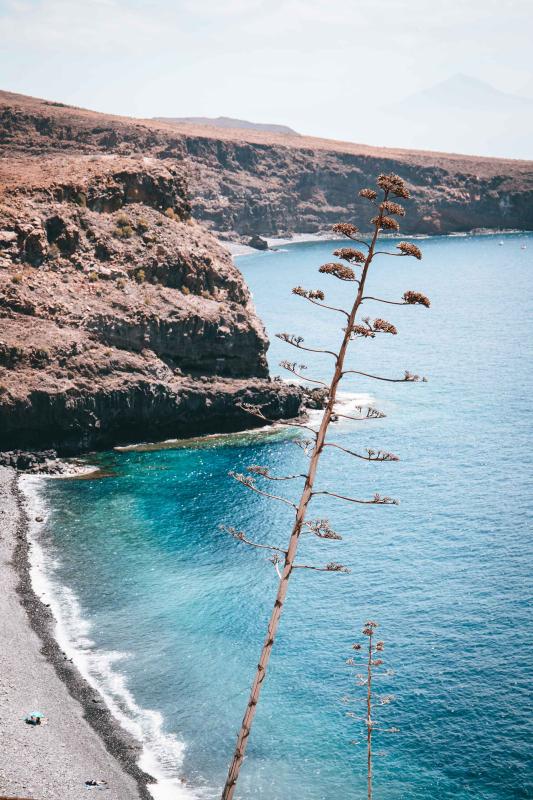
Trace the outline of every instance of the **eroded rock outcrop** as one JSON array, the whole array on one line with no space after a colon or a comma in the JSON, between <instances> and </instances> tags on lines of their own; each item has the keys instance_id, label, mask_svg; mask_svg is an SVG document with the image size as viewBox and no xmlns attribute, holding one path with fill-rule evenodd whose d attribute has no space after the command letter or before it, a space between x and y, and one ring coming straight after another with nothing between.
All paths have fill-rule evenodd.
<instances>
[{"instance_id":1,"label":"eroded rock outcrop","mask_svg":"<svg viewBox=\"0 0 533 800\"><path fill-rule=\"evenodd\" d=\"M364 225L368 211L357 195L357 188L374 184L378 173L392 171L402 175L412 193L403 233L445 233L483 228L533 230L533 162L387 148L249 130L245 131L115 117L14 94L0 93L0 148L7 154L65 152L136 154L150 155L172 164L180 164L187 173L193 215L226 236L246 243L251 235L272 236L324 230L340 219L353 219Z\"/></svg>"},{"instance_id":2,"label":"eroded rock outcrop","mask_svg":"<svg viewBox=\"0 0 533 800\"><path fill-rule=\"evenodd\" d=\"M263 326L254 311L246 285L227 252L190 215L182 171L147 158L81 157L60 155L37 160L28 156L0 164L0 179L4 188L0 200L0 449L53 447L65 453L141 439L241 429L254 423L241 407L241 402L260 404L273 419L297 414L301 400L301 391L269 380L265 355L268 344Z\"/></svg>"}]
</instances>

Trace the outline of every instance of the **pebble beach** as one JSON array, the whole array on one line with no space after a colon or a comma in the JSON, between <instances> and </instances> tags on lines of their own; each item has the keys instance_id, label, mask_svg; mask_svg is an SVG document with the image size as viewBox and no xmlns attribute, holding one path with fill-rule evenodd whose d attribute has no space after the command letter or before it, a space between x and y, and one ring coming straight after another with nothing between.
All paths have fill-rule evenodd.
<instances>
[{"instance_id":1,"label":"pebble beach","mask_svg":"<svg viewBox=\"0 0 533 800\"><path fill-rule=\"evenodd\" d=\"M136 800L150 797L147 787L148 776L136 766L140 745L119 727L93 688L88 685L62 653L53 636L55 622L47 608L33 593L29 578L27 522L14 471L0 466L0 640L5 644L0 650L0 796L46 800L77 800L81 797L104 794L106 800ZM47 724L36 726L26 724L24 716L36 710L44 714ZM98 786L88 786L86 781L106 781Z\"/></svg>"}]
</instances>

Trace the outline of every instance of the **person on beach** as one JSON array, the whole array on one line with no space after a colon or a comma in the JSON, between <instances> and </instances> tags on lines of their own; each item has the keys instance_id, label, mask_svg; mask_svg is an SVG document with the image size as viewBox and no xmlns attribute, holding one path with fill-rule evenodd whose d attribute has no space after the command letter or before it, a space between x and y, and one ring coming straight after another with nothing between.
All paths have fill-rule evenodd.
<instances>
[{"instance_id":1,"label":"person on beach","mask_svg":"<svg viewBox=\"0 0 533 800\"><path fill-rule=\"evenodd\" d=\"M47 721L44 715L40 712L32 712L25 717L25 722L30 725L41 725L46 724Z\"/></svg>"}]
</instances>

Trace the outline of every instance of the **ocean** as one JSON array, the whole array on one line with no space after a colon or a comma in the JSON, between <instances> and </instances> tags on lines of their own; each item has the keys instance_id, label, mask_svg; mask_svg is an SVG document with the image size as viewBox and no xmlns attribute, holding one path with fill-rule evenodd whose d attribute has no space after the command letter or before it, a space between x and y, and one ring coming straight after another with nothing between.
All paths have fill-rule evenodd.
<instances>
[{"instance_id":1,"label":"ocean","mask_svg":"<svg viewBox=\"0 0 533 800\"><path fill-rule=\"evenodd\" d=\"M335 423L329 438L350 449L378 448L399 454L399 463L365 463L331 448L322 459L317 487L367 499L377 492L400 499L399 506L355 506L324 496L313 501L312 517L328 517L343 541L302 538L300 561L319 566L335 560L351 569L348 575L302 570L294 574L239 784L238 797L247 800L335 800L367 797L362 690L348 661L368 617L379 622L387 673L376 690L395 698L377 711L383 728L397 727L397 733L376 732L374 800L514 800L533 797L531 685L532 670L531 573L531 308L532 234L422 238L423 260L382 258L371 268L369 294L398 300L406 289L428 294L432 308L383 306L369 301L364 313L393 321L399 334L356 342L348 359L354 369L398 378L406 369L428 377L428 383L384 383L353 375L344 380L342 400L345 408L369 403L387 414L383 420ZM33 523L33 575L37 591L49 601L59 619L58 638L89 680L100 688L116 714L147 745L142 763L160 779L157 797L215 798L220 795L277 586L277 573L264 554L231 539L219 526L232 524L257 541L285 545L293 516L288 508L247 491L227 475L257 463L280 475L304 471L307 459L286 427L90 455L105 477L71 480L24 478L32 518L44 513L45 523ZM350 304L354 286L317 274L318 265L330 260L334 242L294 245L237 259L271 339L270 372L286 376L277 364L282 359L306 361L309 375L321 380L330 376L330 357L299 353L273 336L281 331L302 335L309 346L333 346L339 340L342 317L290 294L293 286L324 289L331 305ZM286 497L295 498L299 482L275 485Z\"/></svg>"}]
</instances>

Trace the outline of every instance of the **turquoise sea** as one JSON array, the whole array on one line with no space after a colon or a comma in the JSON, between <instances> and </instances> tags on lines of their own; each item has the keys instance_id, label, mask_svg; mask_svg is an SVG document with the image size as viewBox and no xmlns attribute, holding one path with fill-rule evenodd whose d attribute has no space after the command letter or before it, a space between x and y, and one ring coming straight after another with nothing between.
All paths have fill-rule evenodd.
<instances>
[{"instance_id":1,"label":"turquoise sea","mask_svg":"<svg viewBox=\"0 0 533 800\"><path fill-rule=\"evenodd\" d=\"M368 314L394 321L399 334L356 343L350 359L355 369L400 377L405 369L427 376L428 383L386 384L354 376L344 384L344 402L370 402L387 414L385 419L362 423L338 423L330 437L349 449L380 448L399 454L399 463L364 463L332 450L322 459L319 486L363 498L378 492L399 498L400 506L354 506L317 497L312 516L327 517L344 538L340 543L303 538L300 557L308 563L343 562L351 574L295 573L239 785L241 800L359 800L367 796L362 725L345 714L362 711L362 691L345 663L367 617L379 621L386 665L395 673L382 679L381 690L396 697L379 717L399 734L376 734L375 800L515 800L533 797L531 680L532 662L530 501L531 497L531 289L533 234L513 234L420 239L424 260L383 258L372 267L370 294L396 300L409 288L429 295L432 308L368 305ZM32 480L27 485L48 511L35 548L35 566L61 619L60 636L91 680L101 686L118 714L144 736L153 767L168 782L165 797L217 797L223 782L276 589L277 575L263 554L234 541L218 529L221 523L233 524L257 540L285 544L290 526L291 511L237 486L226 474L258 463L281 475L305 469L305 457L288 430L273 430L169 444L159 449L116 451L90 456L109 476L86 480ZM276 363L301 355L272 336L280 330L302 334L309 345L332 345L339 339L339 317L289 294L293 285L324 289L331 304L349 304L353 287L316 273L319 265L332 258L333 242L300 244L237 259L271 338L271 374L282 374ZM328 356L306 358L311 376L328 377ZM298 486L275 485L292 497Z\"/></svg>"}]
</instances>

